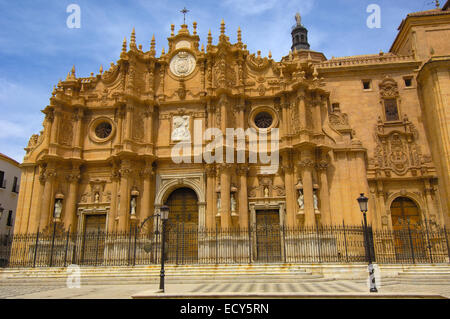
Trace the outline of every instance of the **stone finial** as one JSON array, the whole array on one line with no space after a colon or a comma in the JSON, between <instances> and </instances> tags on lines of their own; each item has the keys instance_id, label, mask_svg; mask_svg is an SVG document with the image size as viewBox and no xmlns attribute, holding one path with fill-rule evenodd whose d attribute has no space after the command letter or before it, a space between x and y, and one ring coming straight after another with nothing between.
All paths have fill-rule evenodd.
<instances>
[{"instance_id":1,"label":"stone finial","mask_svg":"<svg viewBox=\"0 0 450 319\"><path fill-rule=\"evenodd\" d=\"M208 39L207 37L208 43L208 45L212 45L212 39L211 30L209 30L208 35Z\"/></svg>"},{"instance_id":2,"label":"stone finial","mask_svg":"<svg viewBox=\"0 0 450 319\"><path fill-rule=\"evenodd\" d=\"M150 53L154 56L156 51L155 50L155 35L153 34L150 47Z\"/></svg>"},{"instance_id":3,"label":"stone finial","mask_svg":"<svg viewBox=\"0 0 450 319\"><path fill-rule=\"evenodd\" d=\"M171 24L171 36L174 36L174 32L175 26L174 24Z\"/></svg>"},{"instance_id":4,"label":"stone finial","mask_svg":"<svg viewBox=\"0 0 450 319\"><path fill-rule=\"evenodd\" d=\"M122 48L122 53L126 53L127 49L127 41L125 36L124 38Z\"/></svg>"},{"instance_id":5,"label":"stone finial","mask_svg":"<svg viewBox=\"0 0 450 319\"><path fill-rule=\"evenodd\" d=\"M101 64L99 71L100 74L104 73L103 72L103 67Z\"/></svg>"},{"instance_id":6,"label":"stone finial","mask_svg":"<svg viewBox=\"0 0 450 319\"><path fill-rule=\"evenodd\" d=\"M222 19L221 24L220 30L221 34L225 34L225 24L224 19Z\"/></svg>"},{"instance_id":7,"label":"stone finial","mask_svg":"<svg viewBox=\"0 0 450 319\"><path fill-rule=\"evenodd\" d=\"M135 29L134 26L131 34L130 43L130 48L136 48L136 40L135 33Z\"/></svg>"},{"instance_id":8,"label":"stone finial","mask_svg":"<svg viewBox=\"0 0 450 319\"><path fill-rule=\"evenodd\" d=\"M71 75L75 77L75 66L74 64L71 70Z\"/></svg>"},{"instance_id":9,"label":"stone finial","mask_svg":"<svg viewBox=\"0 0 450 319\"><path fill-rule=\"evenodd\" d=\"M436 8L440 8L440 4L439 0L436 0L436 4L435 2Z\"/></svg>"},{"instance_id":10,"label":"stone finial","mask_svg":"<svg viewBox=\"0 0 450 319\"><path fill-rule=\"evenodd\" d=\"M193 24L193 35L197 35L197 30L196 32L197 26L197 22L194 21Z\"/></svg>"},{"instance_id":11,"label":"stone finial","mask_svg":"<svg viewBox=\"0 0 450 319\"><path fill-rule=\"evenodd\" d=\"M165 51L164 46L162 49L161 56L165 55Z\"/></svg>"},{"instance_id":12,"label":"stone finial","mask_svg":"<svg viewBox=\"0 0 450 319\"><path fill-rule=\"evenodd\" d=\"M204 54L205 51L204 44L202 44L201 49L201 50Z\"/></svg>"},{"instance_id":13,"label":"stone finial","mask_svg":"<svg viewBox=\"0 0 450 319\"><path fill-rule=\"evenodd\" d=\"M241 44L242 40L241 30L239 26L237 32L237 38L239 44L240 42Z\"/></svg>"},{"instance_id":14,"label":"stone finial","mask_svg":"<svg viewBox=\"0 0 450 319\"><path fill-rule=\"evenodd\" d=\"M272 58L272 54L270 50L269 51L268 56L270 60Z\"/></svg>"}]
</instances>

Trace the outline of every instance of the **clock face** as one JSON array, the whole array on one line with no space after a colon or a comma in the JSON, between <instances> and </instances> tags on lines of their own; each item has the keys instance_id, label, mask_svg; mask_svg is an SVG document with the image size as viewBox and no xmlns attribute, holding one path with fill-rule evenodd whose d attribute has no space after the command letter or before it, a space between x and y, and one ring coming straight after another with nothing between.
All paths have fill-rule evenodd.
<instances>
[{"instance_id":1,"label":"clock face","mask_svg":"<svg viewBox=\"0 0 450 319\"><path fill-rule=\"evenodd\" d=\"M195 69L196 61L193 55L187 52L183 51L181 51L173 57L170 63L170 69L173 74L177 76L187 76L191 74L194 70Z\"/></svg>"}]
</instances>

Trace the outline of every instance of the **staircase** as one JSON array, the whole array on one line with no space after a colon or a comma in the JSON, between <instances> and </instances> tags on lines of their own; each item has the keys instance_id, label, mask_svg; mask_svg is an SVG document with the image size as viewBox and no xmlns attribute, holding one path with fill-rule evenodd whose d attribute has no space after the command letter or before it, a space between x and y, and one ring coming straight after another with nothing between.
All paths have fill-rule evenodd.
<instances>
[{"instance_id":1,"label":"staircase","mask_svg":"<svg viewBox=\"0 0 450 319\"><path fill-rule=\"evenodd\" d=\"M450 285L450 265L433 265L422 265L406 266L403 270L399 272L396 279L398 283L412 284L423 285L443 285L447 284Z\"/></svg>"},{"instance_id":2,"label":"staircase","mask_svg":"<svg viewBox=\"0 0 450 319\"><path fill-rule=\"evenodd\" d=\"M269 282L282 283L328 281L335 279L327 278L320 274L315 274L296 265L284 264L247 264L243 265L166 265L165 270L165 283L192 284L219 282L224 283L264 283ZM115 267L81 267L81 284L96 285L122 284L133 285L152 283L158 283L160 279L160 266ZM65 285L70 274L66 268L18 268L0 270L0 285Z\"/></svg>"}]
</instances>

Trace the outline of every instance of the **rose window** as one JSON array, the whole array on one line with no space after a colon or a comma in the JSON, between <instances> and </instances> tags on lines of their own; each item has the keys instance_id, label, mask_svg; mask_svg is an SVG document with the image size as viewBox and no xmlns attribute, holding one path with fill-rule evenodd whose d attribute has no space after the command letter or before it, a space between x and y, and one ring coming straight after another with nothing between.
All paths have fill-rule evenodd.
<instances>
[{"instance_id":1,"label":"rose window","mask_svg":"<svg viewBox=\"0 0 450 319\"><path fill-rule=\"evenodd\" d=\"M101 122L95 129L95 133L98 138L102 138L102 139L106 138L110 135L112 131L112 127L110 123L106 122Z\"/></svg>"},{"instance_id":2,"label":"rose window","mask_svg":"<svg viewBox=\"0 0 450 319\"><path fill-rule=\"evenodd\" d=\"M273 121L273 119L271 115L269 113L265 112L260 112L262 113L257 114L254 119L255 124L258 128L262 128L263 129L268 128L272 125Z\"/></svg>"}]
</instances>

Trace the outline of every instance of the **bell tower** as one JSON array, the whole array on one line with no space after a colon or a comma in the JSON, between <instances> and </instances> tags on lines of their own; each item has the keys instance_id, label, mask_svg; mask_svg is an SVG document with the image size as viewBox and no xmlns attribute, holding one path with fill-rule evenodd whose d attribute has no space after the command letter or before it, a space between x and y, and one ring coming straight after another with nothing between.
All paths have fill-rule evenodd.
<instances>
[{"instance_id":1,"label":"bell tower","mask_svg":"<svg viewBox=\"0 0 450 319\"><path fill-rule=\"evenodd\" d=\"M310 48L307 35L308 31L301 23L301 17L299 13L298 12L295 16L296 23L292 28L291 34L292 36L292 45L291 49L292 51L297 50L309 50Z\"/></svg>"}]
</instances>

